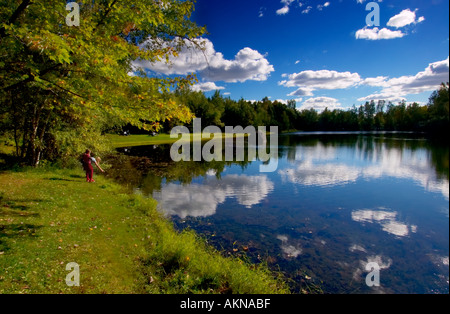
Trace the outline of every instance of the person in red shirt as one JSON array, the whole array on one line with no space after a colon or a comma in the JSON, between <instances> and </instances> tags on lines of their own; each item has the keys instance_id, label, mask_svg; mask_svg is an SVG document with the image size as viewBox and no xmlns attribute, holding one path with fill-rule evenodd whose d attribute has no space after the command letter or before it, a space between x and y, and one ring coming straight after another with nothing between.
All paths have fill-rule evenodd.
<instances>
[{"instance_id":1,"label":"person in red shirt","mask_svg":"<svg viewBox=\"0 0 450 314\"><path fill-rule=\"evenodd\" d=\"M96 159L91 156L91 152L88 148L84 154L83 153L82 159L83 163L83 167L86 173L86 181L89 182L95 182L95 180L93 180L93 168L92 163L94 163L99 170L104 173L105 171L101 168Z\"/></svg>"}]
</instances>

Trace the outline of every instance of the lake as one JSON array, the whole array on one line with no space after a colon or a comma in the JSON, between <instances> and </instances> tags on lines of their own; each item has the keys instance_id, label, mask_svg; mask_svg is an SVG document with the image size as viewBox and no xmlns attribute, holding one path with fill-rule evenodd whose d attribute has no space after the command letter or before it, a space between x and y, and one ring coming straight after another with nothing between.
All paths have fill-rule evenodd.
<instances>
[{"instance_id":1,"label":"lake","mask_svg":"<svg viewBox=\"0 0 450 314\"><path fill-rule=\"evenodd\" d=\"M134 147L119 150L129 156L116 164L116 178L128 184L135 192L150 196L158 200L160 210L170 217L177 229L192 229L225 254L238 256L255 263L263 262L286 277L294 292L346 294L359 293L449 293L449 148L447 144L433 142L420 135L396 133L300 133L280 134L278 152L278 169L271 173L259 173L259 160L248 160L241 162L171 162L169 145ZM365 279L374 283L377 277L379 285L368 286ZM365 267L377 264L378 269Z\"/></svg>"}]
</instances>

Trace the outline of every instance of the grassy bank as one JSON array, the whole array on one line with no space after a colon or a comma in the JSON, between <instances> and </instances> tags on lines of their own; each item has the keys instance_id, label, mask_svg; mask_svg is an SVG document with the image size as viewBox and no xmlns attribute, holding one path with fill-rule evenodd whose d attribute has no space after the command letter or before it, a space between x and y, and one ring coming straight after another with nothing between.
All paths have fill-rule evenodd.
<instances>
[{"instance_id":1,"label":"grassy bank","mask_svg":"<svg viewBox=\"0 0 450 314\"><path fill-rule=\"evenodd\" d=\"M159 134L155 136L149 135L135 135L125 136L110 134L106 135L107 139L111 142L112 146L116 148L127 147L140 146L153 145L172 144L178 141L178 138L171 138L169 134ZM234 138L243 137L247 136L247 134L233 134ZM213 136L209 137L205 134L203 134L204 138L201 140L207 141L213 138ZM226 138L231 136L231 134L222 133L222 138ZM193 134L190 134L190 141L193 141ZM201 137L201 134L197 134L197 136Z\"/></svg>"},{"instance_id":2,"label":"grassy bank","mask_svg":"<svg viewBox=\"0 0 450 314\"><path fill-rule=\"evenodd\" d=\"M101 176L96 176L97 183L91 184L85 183L81 170L30 169L18 172L7 171L0 174L0 293L287 293L286 287L265 268L248 264L236 258L226 258L209 246L193 232L176 232L171 223L157 212L155 200L128 194L118 185ZM80 267L80 287L68 287L64 279L71 272L66 270L66 264L76 262Z\"/></svg>"},{"instance_id":3,"label":"grassy bank","mask_svg":"<svg viewBox=\"0 0 450 314\"><path fill-rule=\"evenodd\" d=\"M105 136L107 137L115 148L136 146L155 145L170 144L174 143L178 140L170 138L170 134L159 134L155 136L147 135L137 135L125 136L109 134Z\"/></svg>"}]
</instances>

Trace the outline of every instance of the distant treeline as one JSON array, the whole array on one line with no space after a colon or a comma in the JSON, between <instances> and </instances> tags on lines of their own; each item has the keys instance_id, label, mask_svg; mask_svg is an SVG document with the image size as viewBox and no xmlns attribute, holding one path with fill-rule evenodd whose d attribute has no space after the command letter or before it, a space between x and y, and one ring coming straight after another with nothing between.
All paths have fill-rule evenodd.
<instances>
[{"instance_id":1,"label":"distant treeline","mask_svg":"<svg viewBox=\"0 0 450 314\"><path fill-rule=\"evenodd\" d=\"M188 106L195 116L202 119L202 126L215 125L220 127L229 126L278 126L280 131L294 130L311 131L374 131L378 130L395 131L412 131L427 132L435 134L446 134L449 130L449 83L441 85L440 89L433 92L430 97L427 105L420 105L416 103L407 104L403 102L395 104L381 100L368 102L358 107L354 106L349 110L336 109L332 110L326 109L320 113L313 109L297 110L295 101L289 101L285 104L278 101L271 101L267 97L258 102L252 102L241 99L237 101L221 95L218 90L210 97L206 97L204 93L189 91L178 92L176 96L180 102ZM180 124L175 121L164 122L164 130L168 132L175 126Z\"/></svg>"}]
</instances>

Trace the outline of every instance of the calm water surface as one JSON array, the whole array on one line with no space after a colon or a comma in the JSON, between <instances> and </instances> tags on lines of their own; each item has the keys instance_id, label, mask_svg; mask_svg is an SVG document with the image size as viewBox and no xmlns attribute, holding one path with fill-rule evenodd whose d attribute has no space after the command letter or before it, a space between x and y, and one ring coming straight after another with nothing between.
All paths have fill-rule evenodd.
<instances>
[{"instance_id":1,"label":"calm water surface","mask_svg":"<svg viewBox=\"0 0 450 314\"><path fill-rule=\"evenodd\" d=\"M400 134L296 133L279 136L278 170L272 173L259 173L259 160L235 163L229 162L170 162L169 146L154 146L130 148L125 151L129 156L147 156L146 162L135 161L126 172L133 175L131 182L137 192L154 197L159 203L160 210L169 215L178 229L192 228L227 254L245 256L253 262L264 261L290 278L293 291L317 291L317 287L326 293L449 293L449 149L447 145L433 143L419 136ZM380 267L380 287L367 287L366 282L366 264L376 262Z\"/></svg>"}]
</instances>

